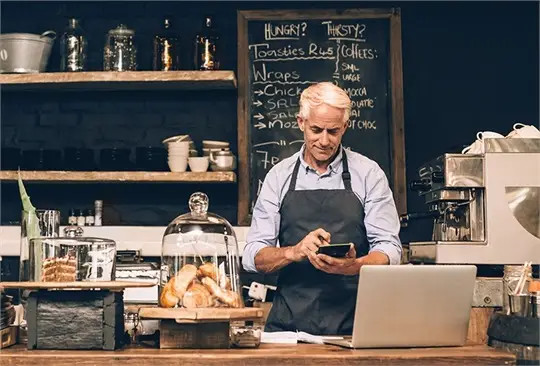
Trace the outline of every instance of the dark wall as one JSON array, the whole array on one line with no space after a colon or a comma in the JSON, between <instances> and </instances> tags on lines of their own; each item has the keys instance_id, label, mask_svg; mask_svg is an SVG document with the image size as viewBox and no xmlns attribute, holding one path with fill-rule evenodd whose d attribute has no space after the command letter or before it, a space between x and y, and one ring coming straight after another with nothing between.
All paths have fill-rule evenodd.
<instances>
[{"instance_id":1,"label":"dark wall","mask_svg":"<svg viewBox=\"0 0 540 366\"><path fill-rule=\"evenodd\" d=\"M373 3L351 2L104 2L3 2L2 7L2 33L15 32L41 33L49 28L61 32L68 16L80 17L89 36L90 68L100 69L105 32L123 22L136 31L139 41L139 58L141 69L151 69L151 38L159 28L163 15L173 14L186 48L182 59L187 68L191 64L192 38L200 27L203 14L214 14L223 39L223 69L236 69L236 9L308 8L402 7L402 19L407 177L410 182L421 163L444 152L459 150L471 141L478 130L491 130L506 134L517 121L539 125L538 63L538 4L531 2L383 2ZM152 93L10 94L2 93L2 146L18 146L24 148L52 147L57 148L73 145L94 147L158 145L163 138L173 134L190 133L197 142L206 138L230 140L236 153L236 92L205 92L194 94L164 92ZM187 211L186 199L195 188L209 192L213 211L236 223L236 186L131 185L32 185L28 186L35 205L68 208L90 206L95 199L103 199L109 207L109 223L165 225L177 214ZM17 190L13 184L2 184L2 223L18 220L20 208ZM429 223L414 223L401 234L406 242L413 236L426 239L429 232ZM409 191L408 206L410 211L423 210L421 199ZM59 63L57 43L50 61L51 71L57 70Z\"/></svg>"}]
</instances>

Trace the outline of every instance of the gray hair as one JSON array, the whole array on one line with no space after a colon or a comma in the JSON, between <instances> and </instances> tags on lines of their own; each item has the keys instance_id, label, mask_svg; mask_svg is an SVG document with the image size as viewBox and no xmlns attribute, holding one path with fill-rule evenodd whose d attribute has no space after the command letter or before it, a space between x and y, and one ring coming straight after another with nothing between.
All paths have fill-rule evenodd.
<instances>
[{"instance_id":1,"label":"gray hair","mask_svg":"<svg viewBox=\"0 0 540 366\"><path fill-rule=\"evenodd\" d=\"M311 109L322 104L325 104L340 109L344 110L343 120L345 123L349 119L351 107L351 100L344 90L330 82L321 82L310 86L303 91L300 97L300 108L298 116L304 120L308 119Z\"/></svg>"}]
</instances>

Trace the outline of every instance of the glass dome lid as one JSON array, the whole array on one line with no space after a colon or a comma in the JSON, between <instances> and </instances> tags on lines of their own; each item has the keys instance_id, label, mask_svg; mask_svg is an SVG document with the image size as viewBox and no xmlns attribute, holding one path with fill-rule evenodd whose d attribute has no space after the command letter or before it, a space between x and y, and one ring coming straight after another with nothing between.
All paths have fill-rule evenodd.
<instances>
[{"instance_id":1,"label":"glass dome lid","mask_svg":"<svg viewBox=\"0 0 540 366\"><path fill-rule=\"evenodd\" d=\"M179 216L170 223L165 231L162 243L160 294L159 303L161 307L171 308L175 307L194 308L223 307L243 307L240 284L239 271L240 266L237 241L234 230L230 223L222 217L208 212L209 200L207 195L199 191L190 196L189 201L190 212Z\"/></svg>"},{"instance_id":2,"label":"glass dome lid","mask_svg":"<svg viewBox=\"0 0 540 366\"><path fill-rule=\"evenodd\" d=\"M175 234L183 234L200 235L204 233L207 234L220 234L228 236L235 236L232 226L227 220L220 216L208 212L209 204L209 199L207 195L200 192L196 192L191 195L189 199L189 207L191 212L181 215L176 218L170 223L166 229L164 236Z\"/></svg>"}]
</instances>

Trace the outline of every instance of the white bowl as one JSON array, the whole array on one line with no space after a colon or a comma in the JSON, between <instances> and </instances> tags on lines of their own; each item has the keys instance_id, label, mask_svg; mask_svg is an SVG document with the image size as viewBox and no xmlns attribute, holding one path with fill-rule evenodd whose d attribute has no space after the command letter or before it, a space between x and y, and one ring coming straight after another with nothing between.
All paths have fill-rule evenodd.
<instances>
[{"instance_id":1,"label":"white bowl","mask_svg":"<svg viewBox=\"0 0 540 366\"><path fill-rule=\"evenodd\" d=\"M191 139L189 135L179 135L175 136L172 136L167 138L162 141L163 144L166 144L175 142L184 141L188 142L192 140Z\"/></svg>"},{"instance_id":2,"label":"white bowl","mask_svg":"<svg viewBox=\"0 0 540 366\"><path fill-rule=\"evenodd\" d=\"M228 142L220 141L208 140L204 140L202 141L204 149L205 148L222 148L229 147L230 143Z\"/></svg>"},{"instance_id":3,"label":"white bowl","mask_svg":"<svg viewBox=\"0 0 540 366\"><path fill-rule=\"evenodd\" d=\"M169 154L170 153L182 153L186 155L190 154L189 153L189 143L187 142L183 142L181 143L180 143L172 145L170 144L168 147Z\"/></svg>"},{"instance_id":4,"label":"white bowl","mask_svg":"<svg viewBox=\"0 0 540 366\"><path fill-rule=\"evenodd\" d=\"M170 156L174 155L179 156L188 156L189 154L189 150L187 151L176 150L174 151L169 151L168 154Z\"/></svg>"},{"instance_id":5,"label":"white bowl","mask_svg":"<svg viewBox=\"0 0 540 366\"><path fill-rule=\"evenodd\" d=\"M187 159L187 158L183 159L175 159L173 160L169 159L168 162L169 167L172 172L185 172L187 169L188 164Z\"/></svg>"},{"instance_id":6,"label":"white bowl","mask_svg":"<svg viewBox=\"0 0 540 366\"><path fill-rule=\"evenodd\" d=\"M205 172L208 170L209 164L209 158L207 157L191 157L188 159L188 163L191 171L196 172Z\"/></svg>"},{"instance_id":7,"label":"white bowl","mask_svg":"<svg viewBox=\"0 0 540 366\"><path fill-rule=\"evenodd\" d=\"M222 151L222 150L226 151L230 151L230 149L228 148L203 148L203 156L209 156L211 151L216 152Z\"/></svg>"}]
</instances>

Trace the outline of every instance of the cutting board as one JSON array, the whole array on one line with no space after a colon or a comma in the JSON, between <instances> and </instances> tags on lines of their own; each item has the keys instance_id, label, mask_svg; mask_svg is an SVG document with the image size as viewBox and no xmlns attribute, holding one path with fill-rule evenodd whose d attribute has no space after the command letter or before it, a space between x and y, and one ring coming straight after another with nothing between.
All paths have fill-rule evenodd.
<instances>
[{"instance_id":1,"label":"cutting board","mask_svg":"<svg viewBox=\"0 0 540 366\"><path fill-rule=\"evenodd\" d=\"M262 319L264 314L263 310L258 308L204 308L196 309L174 308L147 307L145 308L140 308L139 315L142 318L157 319L174 319L178 323L196 323L230 321L253 320Z\"/></svg>"},{"instance_id":2,"label":"cutting board","mask_svg":"<svg viewBox=\"0 0 540 366\"><path fill-rule=\"evenodd\" d=\"M122 281L100 281L92 282L88 281L70 282L34 282L26 281L24 282L0 282L0 288L13 289L13 288L36 289L104 289L117 290L134 287L151 287L156 285L156 283L148 282Z\"/></svg>"}]
</instances>

